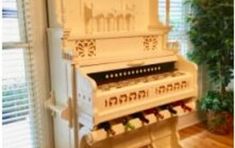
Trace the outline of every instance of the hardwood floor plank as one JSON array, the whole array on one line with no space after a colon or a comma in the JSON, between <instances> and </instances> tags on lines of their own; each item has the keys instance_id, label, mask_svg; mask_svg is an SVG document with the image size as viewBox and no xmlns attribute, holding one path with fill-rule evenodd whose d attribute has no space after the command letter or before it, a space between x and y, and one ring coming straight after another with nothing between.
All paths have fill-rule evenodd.
<instances>
[{"instance_id":1,"label":"hardwood floor plank","mask_svg":"<svg viewBox=\"0 0 235 148\"><path fill-rule=\"evenodd\" d=\"M218 135L211 133L208 131L206 129L203 124L196 124L196 125L180 130L180 137L183 148L233 148L234 144L233 137L233 132L232 132L228 135Z\"/></svg>"}]
</instances>

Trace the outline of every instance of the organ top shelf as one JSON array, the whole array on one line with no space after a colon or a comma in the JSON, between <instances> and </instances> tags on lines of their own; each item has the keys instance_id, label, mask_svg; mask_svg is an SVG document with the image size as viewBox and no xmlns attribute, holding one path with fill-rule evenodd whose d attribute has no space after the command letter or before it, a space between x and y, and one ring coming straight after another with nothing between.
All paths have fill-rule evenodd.
<instances>
[{"instance_id":1,"label":"organ top shelf","mask_svg":"<svg viewBox=\"0 0 235 148\"><path fill-rule=\"evenodd\" d=\"M99 32L91 34L82 35L76 34L78 35L72 35L68 36L67 40L70 41L72 41L80 39L105 39L122 38L129 38L142 36L151 35L162 35L168 33L170 31L171 27L167 26L162 26L161 29L152 31L132 32L113 32L99 33ZM68 32L70 32L69 29Z\"/></svg>"}]
</instances>

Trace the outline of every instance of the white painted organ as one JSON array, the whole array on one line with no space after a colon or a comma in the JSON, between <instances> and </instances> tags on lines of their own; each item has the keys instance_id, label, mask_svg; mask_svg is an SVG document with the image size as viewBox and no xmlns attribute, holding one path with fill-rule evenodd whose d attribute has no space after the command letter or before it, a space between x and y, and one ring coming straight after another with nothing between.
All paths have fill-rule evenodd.
<instances>
[{"instance_id":1,"label":"white painted organ","mask_svg":"<svg viewBox=\"0 0 235 148\"><path fill-rule=\"evenodd\" d=\"M177 117L191 111L194 107L194 100L197 96L197 66L185 59L177 53L179 46L177 42L169 42L167 38L170 28L168 24L169 20L169 13L167 12L166 23L161 23L158 18L158 0L89 0L85 1L81 0L69 0L69 2L65 1L57 3L56 20L55 26L63 26L62 31L54 30L49 31L49 39L54 42L51 46L55 48L53 44L60 43L63 49L62 52L56 49L51 53L52 71L58 71L55 62L60 57L65 68L66 74L66 85L67 97L76 98L76 109L72 109L68 106L62 112L62 119L71 120L72 116L72 111L75 112L76 120L71 126L79 125L74 132L77 138L77 146L83 148L112 148L146 147L169 148L180 147L178 142L176 126L177 122ZM55 98L61 97L58 87L59 82L54 82L54 88ZM169 1L166 1L166 8L169 12ZM58 40L58 34L61 34L61 40ZM60 53L60 56L54 57L54 54ZM72 69L71 64L73 64L74 72ZM57 42L53 39L57 38Z\"/></svg>"}]
</instances>

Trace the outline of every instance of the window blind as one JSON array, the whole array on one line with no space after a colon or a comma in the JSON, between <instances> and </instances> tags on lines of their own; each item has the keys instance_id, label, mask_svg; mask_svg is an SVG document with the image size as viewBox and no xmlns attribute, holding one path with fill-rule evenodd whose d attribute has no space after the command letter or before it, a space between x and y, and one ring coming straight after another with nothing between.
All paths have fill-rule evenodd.
<instances>
[{"instance_id":1,"label":"window blind","mask_svg":"<svg viewBox=\"0 0 235 148\"><path fill-rule=\"evenodd\" d=\"M169 35L169 39L178 41L180 44L180 50L181 54L185 56L190 47L190 46L187 34L188 27L186 22L187 12L188 12L187 7L184 3L185 3L185 0L171 0L170 3L170 25L172 28L172 29ZM159 10L160 18L161 22L164 22L165 14L165 4L166 0L159 0Z\"/></svg>"},{"instance_id":2,"label":"window blind","mask_svg":"<svg viewBox=\"0 0 235 148\"><path fill-rule=\"evenodd\" d=\"M2 76L2 115L3 137L3 148L30 148L39 147L39 140L40 132L38 127L40 122L38 120L40 115L37 111L38 109L36 101L35 91L36 83L34 79L34 64L32 56L32 48L31 44L32 40L31 25L31 16L30 5L29 1L25 0L3 0L2 17L2 35L3 39L2 62L3 69Z\"/></svg>"}]
</instances>

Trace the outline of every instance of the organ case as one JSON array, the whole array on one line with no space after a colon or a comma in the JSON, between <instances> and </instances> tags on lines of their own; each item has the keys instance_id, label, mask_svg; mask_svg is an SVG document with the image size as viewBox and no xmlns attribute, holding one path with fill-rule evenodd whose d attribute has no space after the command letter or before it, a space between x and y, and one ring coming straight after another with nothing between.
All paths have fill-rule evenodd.
<instances>
[{"instance_id":1,"label":"organ case","mask_svg":"<svg viewBox=\"0 0 235 148\"><path fill-rule=\"evenodd\" d=\"M166 7L167 13L165 23L160 21L158 15L158 0L116 0L112 1L106 0L91 0L87 1L79 0L70 0L70 3L62 2L57 4L56 14L57 18L53 28L52 26L48 32L52 50L50 54L52 74L62 75L51 81L55 99L65 96L65 98L72 97L67 105L60 112L61 117L69 121L70 125L74 130L74 146L83 148L94 147L106 148L113 147L161 147L168 148L180 147L178 140L176 125L179 116L186 114L194 109L194 102L197 95L197 66L184 58L178 53L179 45L177 42L168 41L167 37L170 30L169 21L169 0L166 1ZM59 83L60 79L63 80L64 87ZM63 87L66 95L61 92L61 87ZM61 103L56 104L66 104L66 99ZM62 29L55 28L62 25ZM55 48L62 48L62 52ZM66 74L55 73L59 71ZM50 109L55 110L50 104ZM75 104L75 109L71 104Z\"/></svg>"}]
</instances>

